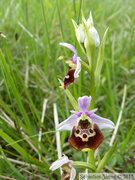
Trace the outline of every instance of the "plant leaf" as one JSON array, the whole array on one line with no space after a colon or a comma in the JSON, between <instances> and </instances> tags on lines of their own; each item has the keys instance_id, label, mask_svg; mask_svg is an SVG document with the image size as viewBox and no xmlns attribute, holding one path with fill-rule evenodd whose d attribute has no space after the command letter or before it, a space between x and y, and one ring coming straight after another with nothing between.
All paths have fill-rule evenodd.
<instances>
[{"instance_id":1,"label":"plant leaf","mask_svg":"<svg viewBox=\"0 0 135 180\"><path fill-rule=\"evenodd\" d=\"M98 165L97 170L96 168L96 172L101 172L102 170L108 162L116 149L117 145L117 140L114 144L105 155L102 159Z\"/></svg>"},{"instance_id":2,"label":"plant leaf","mask_svg":"<svg viewBox=\"0 0 135 180\"><path fill-rule=\"evenodd\" d=\"M94 171L97 169L92 165L88 163L79 161L74 161L73 163L72 161L72 166L76 168L76 167L79 168L85 168L86 170L86 168Z\"/></svg>"},{"instance_id":3,"label":"plant leaf","mask_svg":"<svg viewBox=\"0 0 135 180\"><path fill-rule=\"evenodd\" d=\"M64 91L69 99L70 101L70 102L75 110L75 111L79 111L78 105L77 102L73 96L67 88L65 91L64 89ZM59 78L59 81L62 87L63 87L63 83Z\"/></svg>"},{"instance_id":4,"label":"plant leaf","mask_svg":"<svg viewBox=\"0 0 135 180\"><path fill-rule=\"evenodd\" d=\"M16 169L16 168L5 155L3 151L1 145L0 147L0 151L4 160L10 168L12 171L12 175L17 178L21 180L24 180L25 179L23 175L17 170L19 169Z\"/></svg>"},{"instance_id":5,"label":"plant leaf","mask_svg":"<svg viewBox=\"0 0 135 180\"><path fill-rule=\"evenodd\" d=\"M95 80L96 86L98 83L99 79L101 70L103 65L104 59L104 53L106 38L108 30L108 28L107 28L104 34L101 45L99 49L99 51L97 61L95 72Z\"/></svg>"}]
</instances>

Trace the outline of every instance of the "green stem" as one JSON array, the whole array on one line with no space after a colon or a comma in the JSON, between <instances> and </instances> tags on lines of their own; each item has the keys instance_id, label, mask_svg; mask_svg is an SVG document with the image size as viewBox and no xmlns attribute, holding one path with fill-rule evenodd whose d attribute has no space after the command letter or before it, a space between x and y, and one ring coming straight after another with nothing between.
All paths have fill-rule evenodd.
<instances>
[{"instance_id":1,"label":"green stem","mask_svg":"<svg viewBox=\"0 0 135 180\"><path fill-rule=\"evenodd\" d=\"M93 61L94 59L94 50L91 52L93 52L91 56L88 58L92 58L89 60L91 60L91 64L89 64L91 70L90 75L90 95L92 98L90 105L90 110L94 109L96 97L96 91L95 76L95 70ZM88 162L96 168L95 161L94 152L93 150L89 150L88 153ZM94 172L93 170L92 172Z\"/></svg>"},{"instance_id":2,"label":"green stem","mask_svg":"<svg viewBox=\"0 0 135 180\"><path fill-rule=\"evenodd\" d=\"M93 109L94 109L96 97L96 90L95 75L95 69L94 58L94 54L95 50L94 47L92 51L88 51L87 53L87 57L89 61L89 66L90 72L89 70L90 78L90 95L92 98L90 106L90 110Z\"/></svg>"},{"instance_id":3,"label":"green stem","mask_svg":"<svg viewBox=\"0 0 135 180\"><path fill-rule=\"evenodd\" d=\"M94 152L93 150L89 150L88 153L88 162L95 167L95 163Z\"/></svg>"},{"instance_id":4,"label":"green stem","mask_svg":"<svg viewBox=\"0 0 135 180\"><path fill-rule=\"evenodd\" d=\"M95 79L95 75L93 70L91 73L90 89L90 95L92 98L90 106L90 110L93 109L94 109L96 97L96 90Z\"/></svg>"}]
</instances>

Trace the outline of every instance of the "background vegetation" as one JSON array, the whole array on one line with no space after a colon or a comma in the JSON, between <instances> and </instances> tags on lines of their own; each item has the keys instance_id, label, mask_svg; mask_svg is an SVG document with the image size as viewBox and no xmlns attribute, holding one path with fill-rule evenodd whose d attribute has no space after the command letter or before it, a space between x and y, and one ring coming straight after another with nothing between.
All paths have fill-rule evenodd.
<instances>
[{"instance_id":1,"label":"background vegetation","mask_svg":"<svg viewBox=\"0 0 135 180\"><path fill-rule=\"evenodd\" d=\"M78 49L78 53L82 60L87 61L86 57L82 54L77 43L71 18L80 23L81 9L82 9L86 18L88 18L90 10L92 11L95 24L94 24L102 39L102 37L107 27L109 27L109 32L107 38L105 54L105 61L101 78L100 90L97 95L96 107L99 108L98 114L111 120L116 123L120 112L124 87L125 83L127 86L127 93L120 125L116 136L119 142L117 149L108 165L105 168L105 172L135 172L134 168L135 164L135 140L134 135L135 127L135 123L134 119L135 115L135 49L135 1L129 0L113 0L115 1L107 0L75 0L22 0L1 0L0 5L1 9L0 14L1 23L0 24L0 30L7 36L7 40L0 37L0 46L1 50L0 55L0 146L0 175L1 179L6 179L10 178L15 179L60 179L59 175L59 171L51 172L49 170L50 164L57 159L55 135L54 116L56 116L56 111L54 114L54 103L57 103L58 116L60 122L64 120L70 115L71 105L63 90L59 89L59 85L58 78L63 79L68 67L61 61L57 61L57 58L62 55L71 56L71 52L59 46L59 42L67 42L73 44ZM80 78L75 81L75 83L69 86L69 90L72 92L76 99L80 96L89 95L89 80L85 71L82 71ZM85 153L77 152L66 143L70 132L61 132L62 152L69 156L70 159L86 161ZM109 148L109 142L113 132L104 129L105 140L99 148L101 158ZM39 132L43 132L41 142L38 136ZM83 169L78 169L78 172L83 172ZM43 107L43 101L45 106ZM46 133L52 131L52 133Z\"/></svg>"}]
</instances>

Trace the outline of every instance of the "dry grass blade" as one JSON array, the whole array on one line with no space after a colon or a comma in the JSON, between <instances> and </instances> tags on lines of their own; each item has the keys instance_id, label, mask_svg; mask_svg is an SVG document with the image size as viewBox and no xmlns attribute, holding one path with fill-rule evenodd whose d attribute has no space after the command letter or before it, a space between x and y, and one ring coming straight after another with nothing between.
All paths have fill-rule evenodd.
<instances>
[{"instance_id":1,"label":"dry grass blade","mask_svg":"<svg viewBox=\"0 0 135 180\"><path fill-rule=\"evenodd\" d=\"M41 126L44 122L45 114L47 103L48 100L46 99L44 99L43 104L42 114L41 121ZM41 142L42 134L42 127L40 127L39 132L39 134L38 141ZM41 162L41 156L39 153L39 159ZM40 149L40 144L39 147Z\"/></svg>"}]
</instances>

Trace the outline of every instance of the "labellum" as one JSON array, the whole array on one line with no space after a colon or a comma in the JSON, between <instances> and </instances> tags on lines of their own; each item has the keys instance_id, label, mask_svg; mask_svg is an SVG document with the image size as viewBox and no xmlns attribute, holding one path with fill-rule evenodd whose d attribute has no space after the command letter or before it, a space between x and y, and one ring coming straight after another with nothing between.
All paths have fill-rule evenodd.
<instances>
[{"instance_id":1,"label":"labellum","mask_svg":"<svg viewBox=\"0 0 135 180\"><path fill-rule=\"evenodd\" d=\"M62 167L62 180L70 180L70 178L71 168L67 165L69 164L64 164Z\"/></svg>"},{"instance_id":2,"label":"labellum","mask_svg":"<svg viewBox=\"0 0 135 180\"><path fill-rule=\"evenodd\" d=\"M72 133L69 139L68 140L72 147L79 151L87 151L89 149L95 150L101 144L104 139L104 137L101 132L97 124L95 124L91 123L89 118L83 119L79 118L78 123L78 124L73 127Z\"/></svg>"},{"instance_id":3,"label":"labellum","mask_svg":"<svg viewBox=\"0 0 135 180\"><path fill-rule=\"evenodd\" d=\"M75 69L70 68L66 75L65 74L64 83L64 89L67 89L68 85L69 85L74 82L74 78L75 80L74 75Z\"/></svg>"}]
</instances>

